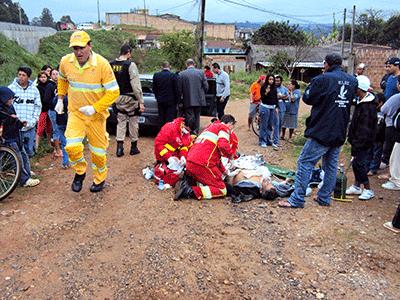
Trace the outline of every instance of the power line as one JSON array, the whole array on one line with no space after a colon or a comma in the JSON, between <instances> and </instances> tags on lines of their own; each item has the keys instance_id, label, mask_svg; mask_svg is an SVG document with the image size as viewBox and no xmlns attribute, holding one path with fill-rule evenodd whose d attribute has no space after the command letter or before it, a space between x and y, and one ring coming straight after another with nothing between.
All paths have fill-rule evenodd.
<instances>
[{"instance_id":1,"label":"power line","mask_svg":"<svg viewBox=\"0 0 400 300\"><path fill-rule=\"evenodd\" d=\"M291 19L302 23L315 24L322 25L310 20L306 20L295 16L295 17L289 16L291 15L284 14L277 12L269 10L264 9L262 8L256 7L252 5L242 3L231 0L219 0L221 1L239 6L240 6L263 12L274 15L289 19Z\"/></svg>"},{"instance_id":2,"label":"power line","mask_svg":"<svg viewBox=\"0 0 400 300\"><path fill-rule=\"evenodd\" d=\"M333 13L341 13L341 11L336 11L336 12L321 14L317 14L301 15L297 15L287 14L287 16L294 18L305 18L309 17L314 18L314 17L316 18L321 17L332 16ZM246 3L256 8L253 3L250 2L245 0L242 0L240 1ZM257 9L259 9L258 7Z\"/></svg>"},{"instance_id":3,"label":"power line","mask_svg":"<svg viewBox=\"0 0 400 300\"><path fill-rule=\"evenodd\" d=\"M196 3L198 1L196 0L190 0L192 1L188 1L176 6L168 8L168 9L159 10L159 12L161 12L170 11L184 6L192 3Z\"/></svg>"}]
</instances>

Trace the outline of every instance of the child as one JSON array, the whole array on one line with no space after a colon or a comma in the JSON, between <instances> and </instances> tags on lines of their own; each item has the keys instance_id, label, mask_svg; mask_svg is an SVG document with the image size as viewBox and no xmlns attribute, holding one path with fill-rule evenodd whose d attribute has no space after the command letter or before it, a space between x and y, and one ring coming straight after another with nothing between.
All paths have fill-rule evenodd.
<instances>
[{"instance_id":1,"label":"child","mask_svg":"<svg viewBox=\"0 0 400 300\"><path fill-rule=\"evenodd\" d=\"M22 164L22 169L20 181L20 184L25 187L32 187L38 185L40 182L40 180L31 178L31 173L29 157L25 151L20 135L20 129L25 126L26 126L26 122L22 122L17 118L15 110L13 106L13 98L15 94L12 90L7 87L2 86L0 89L0 121L3 126L3 131L2 136L5 145L10 147L14 149L18 157Z\"/></svg>"},{"instance_id":2,"label":"child","mask_svg":"<svg viewBox=\"0 0 400 300\"><path fill-rule=\"evenodd\" d=\"M354 157L352 165L355 178L355 183L346 190L346 195L359 195L359 200L371 200L374 196L374 192L371 190L368 177L369 165L372 154L372 149L375 139L377 123L377 112L375 100L375 95L367 91L370 89L370 80L364 75L357 76L358 83L357 96L360 98L356 105L352 120L349 129L348 140L352 147L351 150L351 155ZM362 184L365 189L360 189Z\"/></svg>"},{"instance_id":3,"label":"child","mask_svg":"<svg viewBox=\"0 0 400 300\"><path fill-rule=\"evenodd\" d=\"M62 167L63 169L67 169L70 167L69 162L68 154L65 150L66 142L65 132L67 124L68 116L68 108L67 110L68 104L68 98L66 95L63 100L64 110L63 109L63 114L57 114L56 117L56 121L58 128L62 151Z\"/></svg>"}]
</instances>

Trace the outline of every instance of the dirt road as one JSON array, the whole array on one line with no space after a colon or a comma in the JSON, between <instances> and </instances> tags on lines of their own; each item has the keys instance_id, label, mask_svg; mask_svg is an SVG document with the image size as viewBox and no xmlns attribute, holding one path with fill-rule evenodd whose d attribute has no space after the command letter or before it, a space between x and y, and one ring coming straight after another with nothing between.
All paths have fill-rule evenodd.
<instances>
[{"instance_id":1,"label":"dirt road","mask_svg":"<svg viewBox=\"0 0 400 300\"><path fill-rule=\"evenodd\" d=\"M279 299L400 299L400 237L383 228L382 223L392 218L400 197L400 192L387 192L378 187L383 181L374 178L371 184L377 195L371 202L334 203L328 208L320 207L309 199L305 209L287 210L278 208L276 202L257 200L237 205L230 204L229 199L173 202L173 191L160 191L141 176L141 169L153 163L152 137L145 137L140 140L141 155L116 158L114 139L110 145L108 187L96 196L88 191L91 176L86 180L83 191L78 195L70 191L72 172L63 170L49 157L43 158L34 168L43 181L38 187L20 189L0 205L0 299ZM226 111L233 113L239 121L237 131L241 153L259 152L264 154L267 161L289 167L296 166L290 144L285 143L279 152L258 148L256 136L246 129L247 102L230 102Z\"/></svg>"}]
</instances>

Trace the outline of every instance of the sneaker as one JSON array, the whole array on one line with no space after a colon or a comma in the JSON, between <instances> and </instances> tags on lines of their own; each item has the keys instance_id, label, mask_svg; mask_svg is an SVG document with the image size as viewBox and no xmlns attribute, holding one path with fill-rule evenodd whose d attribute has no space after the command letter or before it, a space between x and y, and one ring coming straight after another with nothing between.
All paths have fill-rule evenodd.
<instances>
[{"instance_id":1,"label":"sneaker","mask_svg":"<svg viewBox=\"0 0 400 300\"><path fill-rule=\"evenodd\" d=\"M381 169L382 170L387 168L388 166L389 165L383 162L382 161L379 167L379 169Z\"/></svg>"},{"instance_id":2,"label":"sneaker","mask_svg":"<svg viewBox=\"0 0 400 300\"><path fill-rule=\"evenodd\" d=\"M262 143L259 145L263 148L267 148L267 144L266 143Z\"/></svg>"},{"instance_id":3,"label":"sneaker","mask_svg":"<svg viewBox=\"0 0 400 300\"><path fill-rule=\"evenodd\" d=\"M396 233L400 233L400 228L397 228L393 226L392 222L389 221L389 222L384 223L383 226L388 229Z\"/></svg>"},{"instance_id":4,"label":"sneaker","mask_svg":"<svg viewBox=\"0 0 400 300\"><path fill-rule=\"evenodd\" d=\"M23 186L26 187L32 187L37 186L40 182L40 180L38 179L29 178L25 183Z\"/></svg>"},{"instance_id":5,"label":"sneaker","mask_svg":"<svg viewBox=\"0 0 400 300\"><path fill-rule=\"evenodd\" d=\"M35 172L31 171L30 172L31 177L32 176L36 176Z\"/></svg>"},{"instance_id":6,"label":"sneaker","mask_svg":"<svg viewBox=\"0 0 400 300\"><path fill-rule=\"evenodd\" d=\"M368 189L364 189L362 193L359 197L358 199L361 200L366 201L370 200L375 196L373 191Z\"/></svg>"},{"instance_id":7,"label":"sneaker","mask_svg":"<svg viewBox=\"0 0 400 300\"><path fill-rule=\"evenodd\" d=\"M391 190L400 190L400 187L396 186L393 182L389 181L385 182L387 183L382 184L382 186L384 189Z\"/></svg>"},{"instance_id":8,"label":"sneaker","mask_svg":"<svg viewBox=\"0 0 400 300\"><path fill-rule=\"evenodd\" d=\"M351 185L350 187L346 189L346 195L361 195L362 193L362 192L361 188L354 185Z\"/></svg>"},{"instance_id":9,"label":"sneaker","mask_svg":"<svg viewBox=\"0 0 400 300\"><path fill-rule=\"evenodd\" d=\"M272 146L273 150L277 150L275 151L279 150L279 146L276 144L272 144Z\"/></svg>"}]
</instances>

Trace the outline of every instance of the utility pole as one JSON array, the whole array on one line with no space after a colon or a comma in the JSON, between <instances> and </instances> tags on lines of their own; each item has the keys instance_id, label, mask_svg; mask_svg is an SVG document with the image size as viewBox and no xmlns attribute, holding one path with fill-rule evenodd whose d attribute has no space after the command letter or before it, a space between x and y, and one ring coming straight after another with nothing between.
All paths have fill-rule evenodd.
<instances>
[{"instance_id":1,"label":"utility pole","mask_svg":"<svg viewBox=\"0 0 400 300\"><path fill-rule=\"evenodd\" d=\"M203 59L204 45L204 38L205 18L205 6L206 2L205 0L201 0L200 6L201 4L200 13L200 22L199 39L198 58L199 68L202 68Z\"/></svg>"},{"instance_id":2,"label":"utility pole","mask_svg":"<svg viewBox=\"0 0 400 300\"><path fill-rule=\"evenodd\" d=\"M144 4L144 13L145 27L147 27L147 17L146 6L146 2L147 1L143 0Z\"/></svg>"},{"instance_id":3,"label":"utility pole","mask_svg":"<svg viewBox=\"0 0 400 300\"><path fill-rule=\"evenodd\" d=\"M100 0L97 0L97 5L98 19L98 27L101 28L100 14L99 1Z\"/></svg>"},{"instance_id":4,"label":"utility pole","mask_svg":"<svg viewBox=\"0 0 400 300\"><path fill-rule=\"evenodd\" d=\"M342 33L342 37L341 50L341 54L342 58L344 57L344 53L345 39L345 35L346 19L346 15L347 11L345 7L344 12L343 18Z\"/></svg>"},{"instance_id":5,"label":"utility pole","mask_svg":"<svg viewBox=\"0 0 400 300\"><path fill-rule=\"evenodd\" d=\"M352 23L351 28L350 47L350 54L348 62L349 62L348 68L348 72L349 74L353 74L354 73L355 55L353 51L354 30L355 22L356 7L354 4L353 8Z\"/></svg>"},{"instance_id":6,"label":"utility pole","mask_svg":"<svg viewBox=\"0 0 400 300\"><path fill-rule=\"evenodd\" d=\"M22 17L21 10L20 1L18 1L18 5L19 17L19 24L23 25L22 24Z\"/></svg>"}]
</instances>

